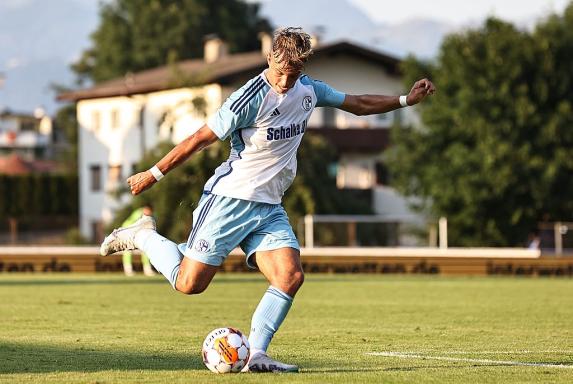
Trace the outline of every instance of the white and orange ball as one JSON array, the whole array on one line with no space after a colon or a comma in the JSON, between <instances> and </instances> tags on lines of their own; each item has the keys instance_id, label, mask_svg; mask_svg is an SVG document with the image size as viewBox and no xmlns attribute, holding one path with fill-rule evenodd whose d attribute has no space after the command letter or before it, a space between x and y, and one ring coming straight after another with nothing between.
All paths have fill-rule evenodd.
<instances>
[{"instance_id":1,"label":"white and orange ball","mask_svg":"<svg viewBox=\"0 0 573 384\"><path fill-rule=\"evenodd\" d=\"M248 361L250 353L250 348L247 337L241 333L238 329L226 327L216 329L209 333L203 343L202 352L203 360L208 369L215 373L236 373L241 371Z\"/></svg>"}]
</instances>

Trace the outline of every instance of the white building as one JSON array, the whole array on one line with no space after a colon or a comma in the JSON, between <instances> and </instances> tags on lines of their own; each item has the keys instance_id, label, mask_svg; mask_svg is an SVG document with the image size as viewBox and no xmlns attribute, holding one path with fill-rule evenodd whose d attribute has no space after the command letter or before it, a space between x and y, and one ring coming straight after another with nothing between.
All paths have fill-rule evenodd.
<instances>
[{"instance_id":1,"label":"white building","mask_svg":"<svg viewBox=\"0 0 573 384\"><path fill-rule=\"evenodd\" d=\"M227 96L267 66L264 50L230 55L220 39L211 39L206 42L204 58L180 62L175 66L166 66L137 73L99 84L89 89L74 91L60 95L60 100L76 101L79 126L80 225L82 234L96 240L102 237L102 224L111 220L115 210L122 202L115 199L109 192L128 177L143 154L161 141L169 138L178 143L201 126L207 117L215 112ZM322 134L338 148L340 156L337 172L337 184L339 188L369 189L373 191L374 212L410 221L412 216L402 198L385 185L385 169L380 155L389 144L389 130L394 123L412 123L416 118L412 108L399 110L383 115L358 117L332 108L318 108L310 119L307 134ZM315 52L306 66L305 73L344 92L357 94L368 93L396 95L403 94L398 59L346 42L315 46ZM268 47L268 40L263 39L263 47Z\"/></svg>"}]
</instances>

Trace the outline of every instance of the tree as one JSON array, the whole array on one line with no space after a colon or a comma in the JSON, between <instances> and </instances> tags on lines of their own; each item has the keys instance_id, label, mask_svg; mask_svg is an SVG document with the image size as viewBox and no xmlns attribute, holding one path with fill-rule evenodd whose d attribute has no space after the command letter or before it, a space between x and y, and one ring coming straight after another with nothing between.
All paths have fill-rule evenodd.
<instances>
[{"instance_id":1,"label":"tree","mask_svg":"<svg viewBox=\"0 0 573 384\"><path fill-rule=\"evenodd\" d=\"M65 137L66 147L60 154L60 160L65 164L67 169L74 173L77 173L78 151L78 126L76 106L75 104L70 104L60 108L56 113L54 120L54 126L56 131L60 132Z\"/></svg>"},{"instance_id":2,"label":"tree","mask_svg":"<svg viewBox=\"0 0 573 384\"><path fill-rule=\"evenodd\" d=\"M114 0L108 3L102 3L100 11L100 25L91 36L93 46L83 52L82 56L72 67L81 82L88 79L97 83L122 76L129 72L135 72L164 65L171 61L202 57L203 39L207 34L216 34L228 43L232 53L257 49L259 45L257 36L259 32L271 30L268 21L258 15L259 5L238 0L152 0L148 1L130 0Z\"/></svg>"},{"instance_id":3,"label":"tree","mask_svg":"<svg viewBox=\"0 0 573 384\"><path fill-rule=\"evenodd\" d=\"M149 190L135 197L115 214L115 219L109 227L119 227L126 217L135 209L149 202L153 205L159 232L172 239L185 240L189 233L192 223L192 213L200 199L204 184L212 176L214 169L227 159L229 152L229 142L216 142L204 150L195 154ZM299 160L298 175L293 184L285 194L284 205L294 229L299 219L306 214L323 213L370 213L369 202L357 201L348 192L337 190L335 178L327 172L327 167L335 161L337 155L331 145L319 136L305 135L299 151ZM172 148L172 144L162 143L146 155L137 168L141 170L149 169ZM127 189L118 191L118 194L125 193Z\"/></svg>"},{"instance_id":4,"label":"tree","mask_svg":"<svg viewBox=\"0 0 573 384\"><path fill-rule=\"evenodd\" d=\"M389 153L389 163L395 185L403 194L419 196L422 202L418 208L427 209L433 216L448 216L450 244L467 246L484 245L496 246L522 245L528 233L545 213L562 220L573 220L573 177L573 156L569 155L573 142L573 118L571 102L573 94L573 2L562 17L554 15L538 26L533 33L518 30L512 25L496 19L488 19L481 28L449 36L444 42L437 63L422 63L412 57L404 62L405 79L407 83L420 76L429 75L437 85L438 93L421 106L423 127L393 130L394 147Z\"/></svg>"}]
</instances>

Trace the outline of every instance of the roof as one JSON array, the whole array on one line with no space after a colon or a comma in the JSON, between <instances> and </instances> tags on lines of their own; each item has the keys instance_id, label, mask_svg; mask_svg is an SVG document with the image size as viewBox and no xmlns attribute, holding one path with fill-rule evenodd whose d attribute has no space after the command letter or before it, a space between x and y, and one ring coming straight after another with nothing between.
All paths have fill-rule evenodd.
<instances>
[{"instance_id":1,"label":"roof","mask_svg":"<svg viewBox=\"0 0 573 384\"><path fill-rule=\"evenodd\" d=\"M0 157L0 175L20 175L32 173L40 173L53 172L58 170L58 166L55 162L47 160L35 160L31 161L27 160L15 153L11 154L11 155Z\"/></svg>"},{"instance_id":2,"label":"roof","mask_svg":"<svg viewBox=\"0 0 573 384\"><path fill-rule=\"evenodd\" d=\"M0 119L13 118L21 119L40 120L40 118L37 118L33 113L19 112L14 111L9 109L5 109L0 111Z\"/></svg>"},{"instance_id":3,"label":"roof","mask_svg":"<svg viewBox=\"0 0 573 384\"><path fill-rule=\"evenodd\" d=\"M207 63L202 59L183 60L175 65L168 65L127 75L123 77L100 83L90 88L66 92L58 95L58 100L73 101L98 98L122 96L153 92L187 86L201 85L213 83L228 84L238 77L248 74L261 72L267 65L266 59L260 51L232 54L212 63ZM400 60L394 57L348 42L344 41L315 47L314 56L331 56L347 53L377 63L393 74L398 74Z\"/></svg>"},{"instance_id":4,"label":"roof","mask_svg":"<svg viewBox=\"0 0 573 384\"><path fill-rule=\"evenodd\" d=\"M0 174L9 175L16 175L32 173L33 169L30 164L26 162L19 156L15 154L4 157L0 157Z\"/></svg>"}]
</instances>

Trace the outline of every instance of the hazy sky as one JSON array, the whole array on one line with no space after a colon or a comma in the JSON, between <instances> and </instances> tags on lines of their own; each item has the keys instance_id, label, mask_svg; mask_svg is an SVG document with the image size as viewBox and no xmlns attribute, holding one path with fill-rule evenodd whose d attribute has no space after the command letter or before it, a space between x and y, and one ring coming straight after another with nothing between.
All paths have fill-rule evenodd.
<instances>
[{"instance_id":1,"label":"hazy sky","mask_svg":"<svg viewBox=\"0 0 573 384\"><path fill-rule=\"evenodd\" d=\"M399 56L408 50L425 57L432 57L441 42L443 35L460 27L479 26L487 16L494 15L520 26L531 27L540 18L551 12L561 13L571 0L338 0L271 0L258 0L268 5L273 4L270 17L278 25L306 25L312 29L312 25L328 22L328 33L334 34L336 38L355 38L363 42L378 40L381 44L376 48ZM54 93L50 84L73 85L74 77L69 68L69 64L77 59L82 51L90 46L89 35L98 26L98 4L109 0L0 0L0 110L7 107L17 110L32 110L35 106L42 105L49 111L55 110ZM403 23L413 19L423 19L431 23ZM425 25L424 30L418 31L419 25ZM304 12L305 7L314 11ZM287 17L283 22L280 15Z\"/></svg>"},{"instance_id":2,"label":"hazy sky","mask_svg":"<svg viewBox=\"0 0 573 384\"><path fill-rule=\"evenodd\" d=\"M544 15L552 11L561 13L570 0L438 0L349 0L354 4L364 9L373 20L381 22L394 23L413 18L429 18L456 24L463 24L469 22L480 21L487 16L494 15L504 19L516 22L524 22Z\"/></svg>"}]
</instances>

